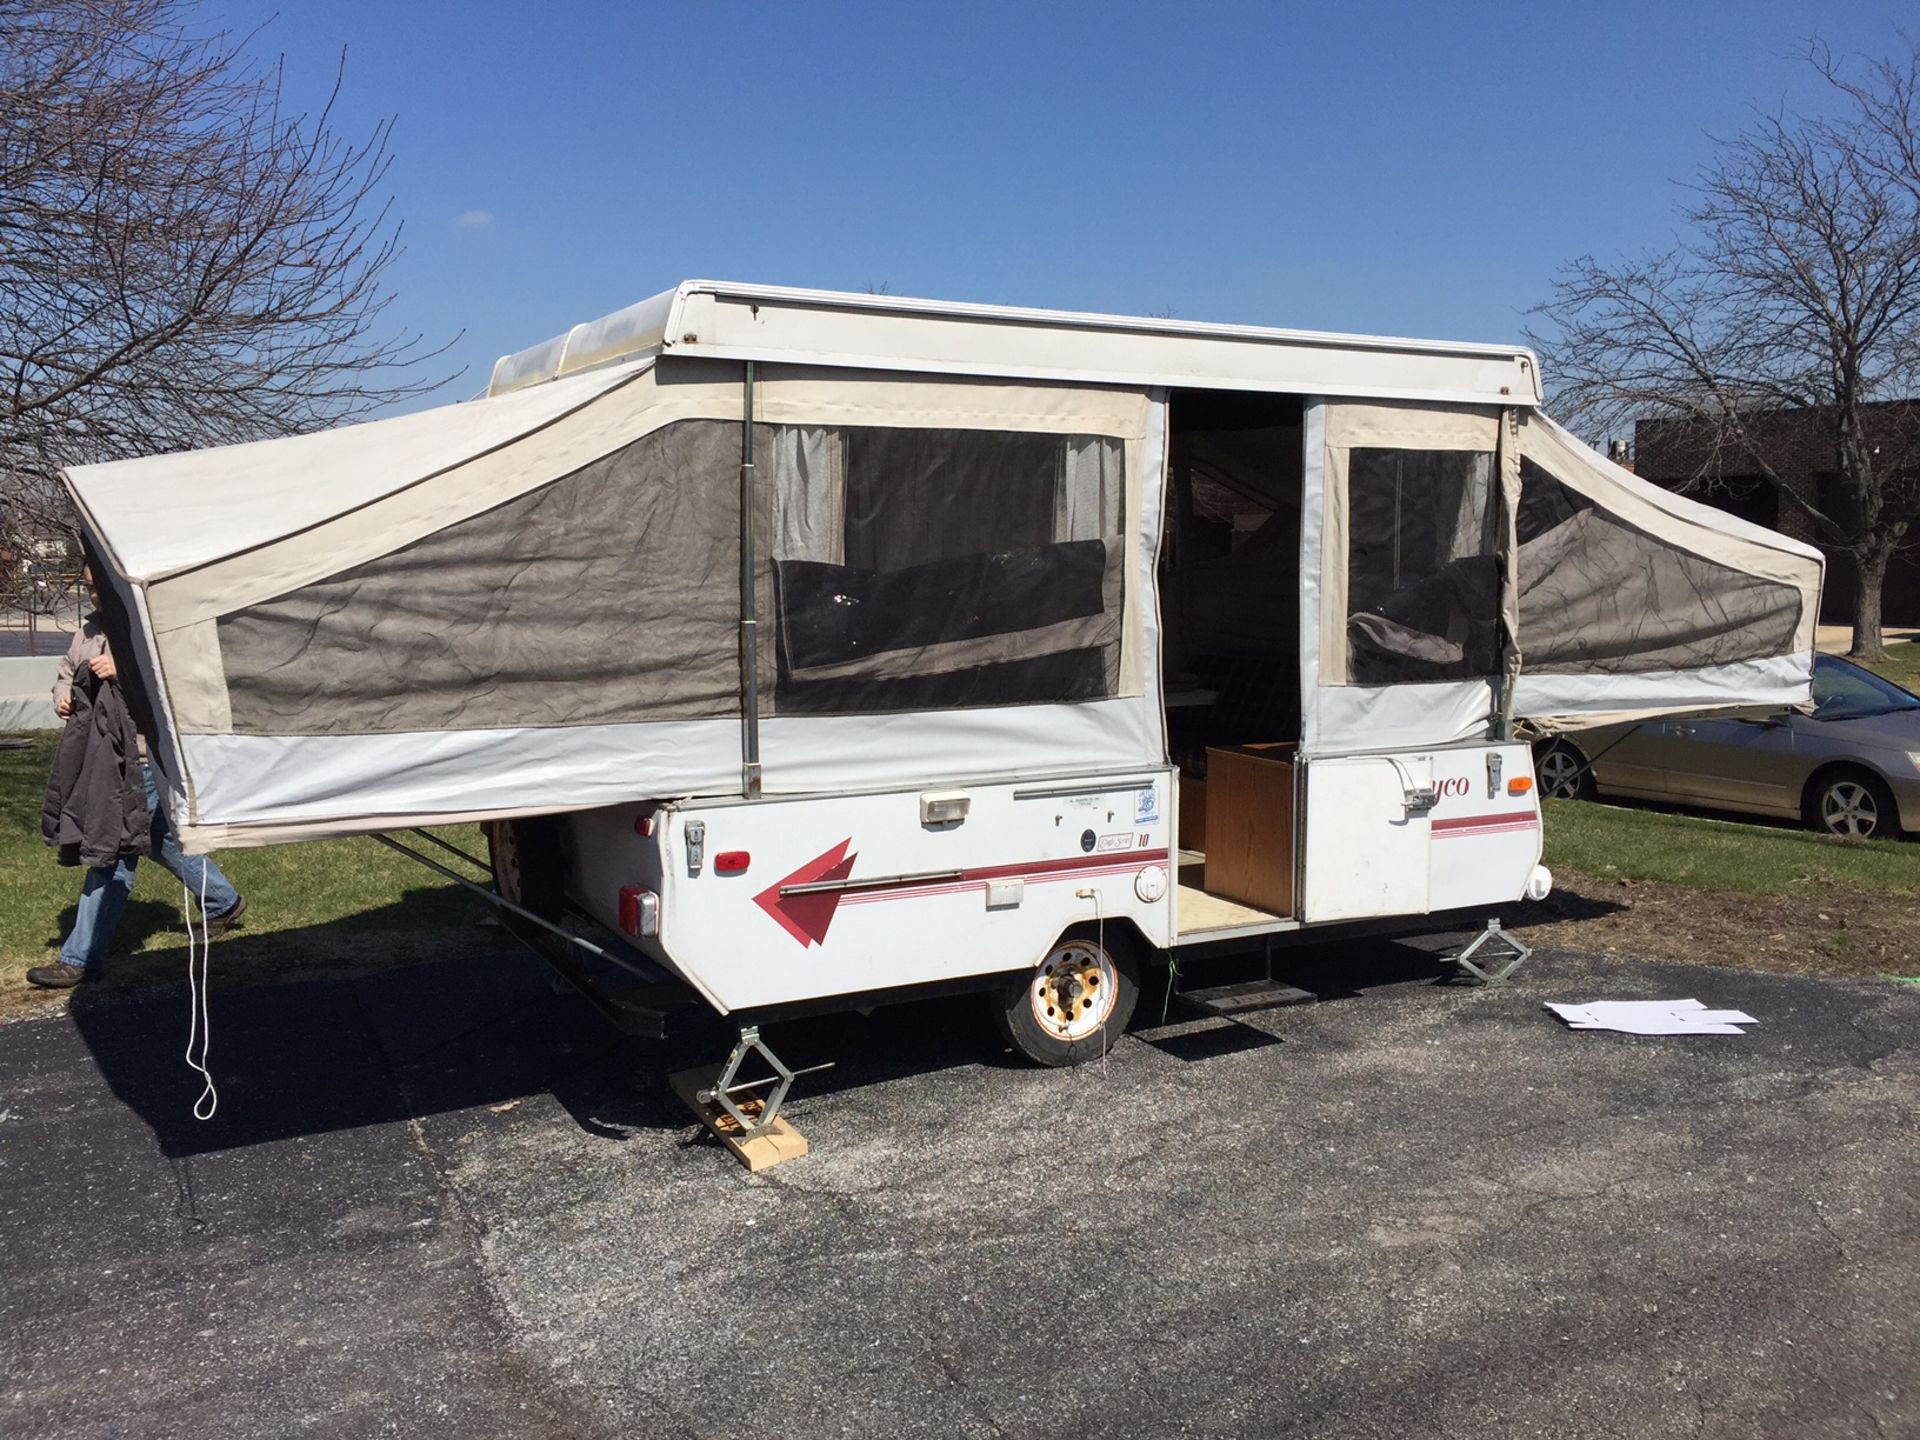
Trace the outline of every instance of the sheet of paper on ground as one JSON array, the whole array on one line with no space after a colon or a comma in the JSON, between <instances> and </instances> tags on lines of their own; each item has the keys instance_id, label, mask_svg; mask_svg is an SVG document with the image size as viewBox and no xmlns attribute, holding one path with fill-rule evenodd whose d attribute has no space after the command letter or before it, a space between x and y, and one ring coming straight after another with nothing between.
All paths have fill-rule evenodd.
<instances>
[{"instance_id":1,"label":"sheet of paper on ground","mask_svg":"<svg viewBox=\"0 0 1920 1440\"><path fill-rule=\"evenodd\" d=\"M1746 1033L1739 1027L1756 1023L1754 1017L1738 1010L1708 1010L1696 999L1678 1000L1596 1001L1581 1005L1546 1003L1546 1007L1574 1029L1593 1029L1643 1035L1701 1034L1738 1035Z\"/></svg>"}]
</instances>

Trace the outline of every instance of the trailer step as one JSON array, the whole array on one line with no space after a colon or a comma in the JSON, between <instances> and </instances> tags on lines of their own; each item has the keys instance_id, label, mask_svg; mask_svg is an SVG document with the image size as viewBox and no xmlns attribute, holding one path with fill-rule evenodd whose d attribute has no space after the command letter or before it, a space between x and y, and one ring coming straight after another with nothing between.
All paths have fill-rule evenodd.
<instances>
[{"instance_id":1,"label":"trailer step","mask_svg":"<svg viewBox=\"0 0 1920 1440\"><path fill-rule=\"evenodd\" d=\"M554 970L558 982L575 992L619 1031L638 1039L666 1040L675 1014L684 1014L693 1007L685 987L671 984L650 985L633 983L624 977L598 975L570 955L542 950L540 954Z\"/></svg>"},{"instance_id":2,"label":"trailer step","mask_svg":"<svg viewBox=\"0 0 1920 1440\"><path fill-rule=\"evenodd\" d=\"M1217 1015L1230 1016L1293 1005L1318 1002L1319 997L1311 992L1270 979L1252 980L1178 992L1175 998L1184 1005Z\"/></svg>"},{"instance_id":3,"label":"trailer step","mask_svg":"<svg viewBox=\"0 0 1920 1440\"><path fill-rule=\"evenodd\" d=\"M610 949L602 947L603 960L596 961L558 935L536 928L514 913L500 912L501 924L552 969L556 988L576 994L620 1032L637 1039L666 1040L679 1020L692 1013L703 1013L703 1006L690 989L636 953L623 953L626 949L617 936L601 934Z\"/></svg>"}]
</instances>

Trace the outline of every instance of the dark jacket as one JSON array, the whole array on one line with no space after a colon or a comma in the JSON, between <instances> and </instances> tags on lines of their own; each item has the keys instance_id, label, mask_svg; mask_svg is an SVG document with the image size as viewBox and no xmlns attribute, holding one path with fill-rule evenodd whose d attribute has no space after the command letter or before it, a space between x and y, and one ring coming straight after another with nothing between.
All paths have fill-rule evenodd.
<instances>
[{"instance_id":1,"label":"dark jacket","mask_svg":"<svg viewBox=\"0 0 1920 1440\"><path fill-rule=\"evenodd\" d=\"M62 865L111 866L124 856L150 853L150 819L143 780L139 772L139 743L136 728L118 685L82 670L72 685L73 711L60 738L43 804L42 835L47 844L57 847Z\"/></svg>"}]
</instances>

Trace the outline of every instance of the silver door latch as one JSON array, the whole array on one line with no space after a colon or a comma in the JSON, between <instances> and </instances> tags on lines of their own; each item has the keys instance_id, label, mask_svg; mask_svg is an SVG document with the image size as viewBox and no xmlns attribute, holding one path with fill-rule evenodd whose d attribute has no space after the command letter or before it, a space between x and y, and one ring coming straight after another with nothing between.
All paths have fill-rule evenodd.
<instances>
[{"instance_id":1,"label":"silver door latch","mask_svg":"<svg viewBox=\"0 0 1920 1440\"><path fill-rule=\"evenodd\" d=\"M703 821L695 819L687 821L684 827L689 874L697 876L702 870L704 859L705 826Z\"/></svg>"},{"instance_id":2,"label":"silver door latch","mask_svg":"<svg viewBox=\"0 0 1920 1440\"><path fill-rule=\"evenodd\" d=\"M1438 805L1440 797L1437 785L1431 783L1423 788L1417 786L1411 771L1397 758L1388 755L1387 760L1396 772L1402 786L1404 807L1409 813L1434 809Z\"/></svg>"},{"instance_id":3,"label":"silver door latch","mask_svg":"<svg viewBox=\"0 0 1920 1440\"><path fill-rule=\"evenodd\" d=\"M1495 798L1499 795L1503 764L1503 756L1497 752L1491 752L1486 757L1487 779L1487 794L1489 799Z\"/></svg>"}]
</instances>

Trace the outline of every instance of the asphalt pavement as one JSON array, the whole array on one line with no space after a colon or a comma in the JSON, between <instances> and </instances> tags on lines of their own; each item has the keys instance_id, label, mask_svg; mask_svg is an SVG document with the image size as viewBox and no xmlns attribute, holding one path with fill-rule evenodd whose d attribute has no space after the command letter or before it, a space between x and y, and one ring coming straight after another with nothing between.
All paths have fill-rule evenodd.
<instances>
[{"instance_id":1,"label":"asphalt pavement","mask_svg":"<svg viewBox=\"0 0 1920 1440\"><path fill-rule=\"evenodd\" d=\"M1370 940L1285 961L1320 1004L1159 1026L1159 990L1146 986L1140 1027L1103 1063L1064 1073L1025 1068L1001 1050L976 1001L935 1002L775 1027L768 1037L791 1064L837 1063L800 1083L789 1111L813 1154L754 1177L703 1136L661 1080L675 1066L720 1056L716 1034L655 1048L616 1037L517 955L484 945L430 964L214 994L212 1060L223 1098L212 1123L191 1120L184 987L83 997L73 1014L0 1024L0 1435L41 1436L1048 1436L1887 1436L1920 1434L1920 1148L1915 1135L1920 989L1543 951L1504 989L1461 988L1422 947ZM1565 1031L1542 1001L1690 996L1760 1017L1745 1037L1641 1038Z\"/></svg>"}]
</instances>

